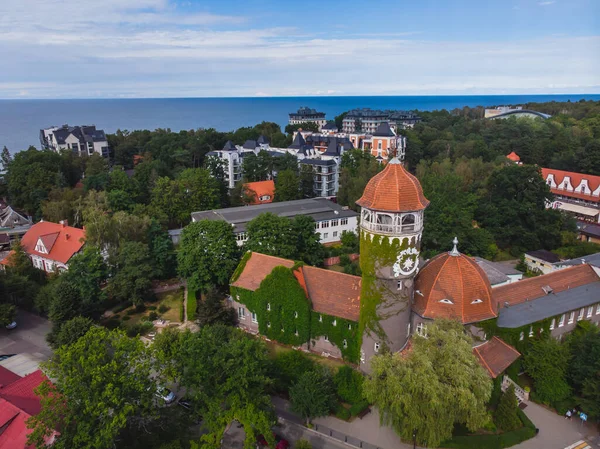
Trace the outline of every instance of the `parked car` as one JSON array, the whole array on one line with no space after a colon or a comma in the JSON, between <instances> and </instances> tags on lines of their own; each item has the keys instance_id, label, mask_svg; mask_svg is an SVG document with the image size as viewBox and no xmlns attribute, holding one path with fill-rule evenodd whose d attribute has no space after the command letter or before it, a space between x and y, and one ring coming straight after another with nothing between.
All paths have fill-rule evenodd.
<instances>
[{"instance_id":1,"label":"parked car","mask_svg":"<svg viewBox=\"0 0 600 449\"><path fill-rule=\"evenodd\" d=\"M290 445L288 441L282 437L273 432L273 436L275 440L275 449L288 449ZM263 435L259 435L257 439L257 444L258 442L259 447L267 448L269 447L267 442Z\"/></svg>"},{"instance_id":2,"label":"parked car","mask_svg":"<svg viewBox=\"0 0 600 449\"><path fill-rule=\"evenodd\" d=\"M163 387L159 387L155 393L156 397L160 398L161 399L166 403L164 404L170 404L176 399L176 395L172 391L168 389Z\"/></svg>"},{"instance_id":3,"label":"parked car","mask_svg":"<svg viewBox=\"0 0 600 449\"><path fill-rule=\"evenodd\" d=\"M14 321L4 327L6 327L6 329L11 330L16 328L17 326L17 325L16 321Z\"/></svg>"}]
</instances>

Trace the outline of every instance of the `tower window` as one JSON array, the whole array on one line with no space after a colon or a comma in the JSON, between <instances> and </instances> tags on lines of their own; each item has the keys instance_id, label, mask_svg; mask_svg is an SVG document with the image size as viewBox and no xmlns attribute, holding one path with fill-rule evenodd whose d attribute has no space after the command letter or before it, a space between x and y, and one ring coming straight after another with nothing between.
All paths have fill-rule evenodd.
<instances>
[{"instance_id":1,"label":"tower window","mask_svg":"<svg viewBox=\"0 0 600 449\"><path fill-rule=\"evenodd\" d=\"M343 341L343 347L345 350L348 346L347 341L345 338Z\"/></svg>"},{"instance_id":2,"label":"tower window","mask_svg":"<svg viewBox=\"0 0 600 449\"><path fill-rule=\"evenodd\" d=\"M403 286L403 282L402 280L398 280L397 283L397 290L401 290Z\"/></svg>"},{"instance_id":3,"label":"tower window","mask_svg":"<svg viewBox=\"0 0 600 449\"><path fill-rule=\"evenodd\" d=\"M413 231L415 227L415 215L413 214L407 214L402 217L402 231Z\"/></svg>"},{"instance_id":4,"label":"tower window","mask_svg":"<svg viewBox=\"0 0 600 449\"><path fill-rule=\"evenodd\" d=\"M379 352L380 348L380 343L376 342L374 345L374 352L377 353Z\"/></svg>"},{"instance_id":5,"label":"tower window","mask_svg":"<svg viewBox=\"0 0 600 449\"><path fill-rule=\"evenodd\" d=\"M267 311L270 311L271 310L271 306L269 302L267 305Z\"/></svg>"},{"instance_id":6,"label":"tower window","mask_svg":"<svg viewBox=\"0 0 600 449\"><path fill-rule=\"evenodd\" d=\"M417 334L422 337L426 338L427 336L427 326L421 322L417 324L416 329Z\"/></svg>"}]
</instances>

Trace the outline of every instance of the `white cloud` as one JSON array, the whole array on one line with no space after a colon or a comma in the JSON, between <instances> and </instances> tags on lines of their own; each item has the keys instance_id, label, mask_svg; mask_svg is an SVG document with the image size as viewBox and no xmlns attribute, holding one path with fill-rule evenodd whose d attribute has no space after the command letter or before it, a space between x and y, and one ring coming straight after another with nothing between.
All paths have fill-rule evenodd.
<instances>
[{"instance_id":1,"label":"white cloud","mask_svg":"<svg viewBox=\"0 0 600 449\"><path fill-rule=\"evenodd\" d=\"M555 1L542 1L537 3L539 4L537 5L542 6L547 6L551 5L555 3Z\"/></svg>"},{"instance_id":2,"label":"white cloud","mask_svg":"<svg viewBox=\"0 0 600 449\"><path fill-rule=\"evenodd\" d=\"M513 42L500 35L496 41L471 42L426 40L417 32L372 34L340 33L334 37L308 36L290 27L257 28L252 18L183 11L166 0L0 0L0 59L3 63L0 98L17 97L23 92L32 97L89 97L226 96L399 94L520 92L527 90L537 92L576 89L589 93L598 86L600 37L549 36Z\"/></svg>"}]
</instances>

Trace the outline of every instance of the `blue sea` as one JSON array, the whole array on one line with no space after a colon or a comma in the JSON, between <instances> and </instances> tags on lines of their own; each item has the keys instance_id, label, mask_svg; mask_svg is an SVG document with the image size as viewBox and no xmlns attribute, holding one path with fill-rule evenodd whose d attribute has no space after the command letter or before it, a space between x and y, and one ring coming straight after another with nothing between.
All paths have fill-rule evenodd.
<instances>
[{"instance_id":1,"label":"blue sea","mask_svg":"<svg viewBox=\"0 0 600 449\"><path fill-rule=\"evenodd\" d=\"M0 148L5 145L14 153L33 145L39 147L39 129L67 123L71 125L93 124L109 133L114 133L117 129L126 130L169 128L174 131L202 128L214 128L220 131L229 131L244 126L252 126L263 121L277 122L283 127L287 124L288 114L305 105L326 113L328 120L349 109L364 107L375 109L422 110L451 109L471 106L517 105L528 102L562 101L586 99L600 100L600 95L502 95L480 96L383 96L371 97L363 96L235 98L100 99L62 100L0 100Z\"/></svg>"}]
</instances>

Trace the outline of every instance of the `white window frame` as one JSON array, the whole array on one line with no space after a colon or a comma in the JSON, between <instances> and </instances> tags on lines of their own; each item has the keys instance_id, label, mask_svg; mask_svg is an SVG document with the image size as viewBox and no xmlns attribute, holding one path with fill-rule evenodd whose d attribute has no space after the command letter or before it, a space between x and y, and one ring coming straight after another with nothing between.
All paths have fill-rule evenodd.
<instances>
[{"instance_id":1,"label":"white window frame","mask_svg":"<svg viewBox=\"0 0 600 449\"><path fill-rule=\"evenodd\" d=\"M403 280L397 280L397 290L401 290L403 286Z\"/></svg>"},{"instance_id":2,"label":"white window frame","mask_svg":"<svg viewBox=\"0 0 600 449\"><path fill-rule=\"evenodd\" d=\"M296 311L294 311L294 318L296 318L297 320L298 316L298 312Z\"/></svg>"},{"instance_id":3,"label":"white window frame","mask_svg":"<svg viewBox=\"0 0 600 449\"><path fill-rule=\"evenodd\" d=\"M350 324L348 324L348 330L351 330L352 329L352 325Z\"/></svg>"},{"instance_id":4,"label":"white window frame","mask_svg":"<svg viewBox=\"0 0 600 449\"><path fill-rule=\"evenodd\" d=\"M267 324L268 329L269 328L271 328L271 324L269 321Z\"/></svg>"},{"instance_id":5,"label":"white window frame","mask_svg":"<svg viewBox=\"0 0 600 449\"><path fill-rule=\"evenodd\" d=\"M596 307L596 315L600 314L600 303L598 303Z\"/></svg>"},{"instance_id":6,"label":"white window frame","mask_svg":"<svg viewBox=\"0 0 600 449\"><path fill-rule=\"evenodd\" d=\"M329 341L328 335L324 335L324 341L330 342Z\"/></svg>"},{"instance_id":7,"label":"white window frame","mask_svg":"<svg viewBox=\"0 0 600 449\"><path fill-rule=\"evenodd\" d=\"M593 306L589 306L588 309L587 314L587 318L591 318L593 314Z\"/></svg>"},{"instance_id":8,"label":"white window frame","mask_svg":"<svg viewBox=\"0 0 600 449\"><path fill-rule=\"evenodd\" d=\"M519 338L520 341L523 341L524 339L524 332L521 332Z\"/></svg>"},{"instance_id":9,"label":"white window frame","mask_svg":"<svg viewBox=\"0 0 600 449\"><path fill-rule=\"evenodd\" d=\"M328 237L328 233L324 233L323 236L324 239L327 239Z\"/></svg>"},{"instance_id":10,"label":"white window frame","mask_svg":"<svg viewBox=\"0 0 600 449\"><path fill-rule=\"evenodd\" d=\"M574 322L575 316L575 311L571 311L569 317L568 324L572 324Z\"/></svg>"},{"instance_id":11,"label":"white window frame","mask_svg":"<svg viewBox=\"0 0 600 449\"><path fill-rule=\"evenodd\" d=\"M339 221L337 219L335 220L331 220L331 225L332 227L337 226L339 225Z\"/></svg>"},{"instance_id":12,"label":"white window frame","mask_svg":"<svg viewBox=\"0 0 600 449\"><path fill-rule=\"evenodd\" d=\"M528 333L529 338L533 337L533 329L532 325L530 326L529 335Z\"/></svg>"},{"instance_id":13,"label":"white window frame","mask_svg":"<svg viewBox=\"0 0 600 449\"><path fill-rule=\"evenodd\" d=\"M549 330L554 330L556 322L556 320L557 319L553 318L550 324Z\"/></svg>"},{"instance_id":14,"label":"white window frame","mask_svg":"<svg viewBox=\"0 0 600 449\"><path fill-rule=\"evenodd\" d=\"M319 315L319 322L322 323L323 322L323 318L322 315Z\"/></svg>"},{"instance_id":15,"label":"white window frame","mask_svg":"<svg viewBox=\"0 0 600 449\"><path fill-rule=\"evenodd\" d=\"M342 225L343 226L348 224L348 220L347 218L344 218L340 219L340 225Z\"/></svg>"},{"instance_id":16,"label":"white window frame","mask_svg":"<svg viewBox=\"0 0 600 449\"><path fill-rule=\"evenodd\" d=\"M257 316L255 312L251 312L251 319L253 323L258 323L257 318Z\"/></svg>"},{"instance_id":17,"label":"white window frame","mask_svg":"<svg viewBox=\"0 0 600 449\"><path fill-rule=\"evenodd\" d=\"M558 327L563 327L565 323L566 315L567 314L562 314L559 321Z\"/></svg>"},{"instance_id":18,"label":"white window frame","mask_svg":"<svg viewBox=\"0 0 600 449\"><path fill-rule=\"evenodd\" d=\"M267 303L267 311L271 311L271 307L270 303L271 302Z\"/></svg>"},{"instance_id":19,"label":"white window frame","mask_svg":"<svg viewBox=\"0 0 600 449\"><path fill-rule=\"evenodd\" d=\"M345 338L343 341L343 347L345 350L348 346L347 340Z\"/></svg>"},{"instance_id":20,"label":"white window frame","mask_svg":"<svg viewBox=\"0 0 600 449\"><path fill-rule=\"evenodd\" d=\"M333 235L334 238L338 236L338 231L335 231L334 230Z\"/></svg>"},{"instance_id":21,"label":"white window frame","mask_svg":"<svg viewBox=\"0 0 600 449\"><path fill-rule=\"evenodd\" d=\"M427 336L427 327L423 322L419 322L416 327L417 334L422 337L426 338Z\"/></svg>"},{"instance_id":22,"label":"white window frame","mask_svg":"<svg viewBox=\"0 0 600 449\"><path fill-rule=\"evenodd\" d=\"M337 326L337 321L335 318L332 323L333 326Z\"/></svg>"},{"instance_id":23,"label":"white window frame","mask_svg":"<svg viewBox=\"0 0 600 449\"><path fill-rule=\"evenodd\" d=\"M585 308L581 308L578 315L577 320L577 321L581 321L583 319L585 312Z\"/></svg>"},{"instance_id":24,"label":"white window frame","mask_svg":"<svg viewBox=\"0 0 600 449\"><path fill-rule=\"evenodd\" d=\"M374 351L375 353L379 353L380 348L380 344L379 342L375 342L374 345Z\"/></svg>"},{"instance_id":25,"label":"white window frame","mask_svg":"<svg viewBox=\"0 0 600 449\"><path fill-rule=\"evenodd\" d=\"M238 307L238 319L245 320L245 308L243 307Z\"/></svg>"}]
</instances>

